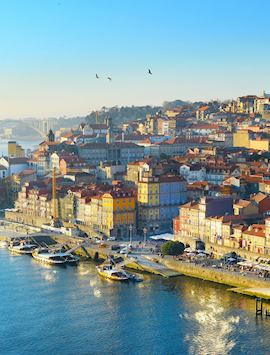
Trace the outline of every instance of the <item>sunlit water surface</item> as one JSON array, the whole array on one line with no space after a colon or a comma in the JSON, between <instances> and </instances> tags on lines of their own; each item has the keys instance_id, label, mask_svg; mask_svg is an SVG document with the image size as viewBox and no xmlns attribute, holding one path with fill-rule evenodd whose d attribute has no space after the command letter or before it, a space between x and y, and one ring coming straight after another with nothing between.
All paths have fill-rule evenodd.
<instances>
[{"instance_id":1,"label":"sunlit water surface","mask_svg":"<svg viewBox=\"0 0 270 355\"><path fill-rule=\"evenodd\" d=\"M0 354L156 354L270 354L270 320L255 319L254 312L254 300L226 291L226 287L185 277L166 279L159 277L145 276L145 282L134 284L130 283L126 284L103 280L97 275L94 264L84 263L77 267L58 268L41 265L28 256L13 256L5 249L0 249Z\"/></svg>"}]
</instances>

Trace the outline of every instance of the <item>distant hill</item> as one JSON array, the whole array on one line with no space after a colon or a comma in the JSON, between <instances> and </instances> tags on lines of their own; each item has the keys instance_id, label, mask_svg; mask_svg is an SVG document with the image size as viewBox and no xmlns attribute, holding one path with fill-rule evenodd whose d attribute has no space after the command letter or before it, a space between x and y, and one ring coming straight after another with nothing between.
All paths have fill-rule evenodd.
<instances>
[{"instance_id":1,"label":"distant hill","mask_svg":"<svg viewBox=\"0 0 270 355\"><path fill-rule=\"evenodd\" d=\"M183 101L178 99L179 100L169 101L165 101L163 104L163 108L164 110L168 110L176 107L183 106L192 106L192 103L187 101Z\"/></svg>"},{"instance_id":2,"label":"distant hill","mask_svg":"<svg viewBox=\"0 0 270 355\"><path fill-rule=\"evenodd\" d=\"M117 106L109 108L103 107L99 112L99 122L103 122L107 116L110 116L114 125L120 125L124 122L129 121L141 119L145 118L147 114L153 115L157 112L163 108L160 106L155 106L153 107L148 105L146 106L125 106L119 107ZM86 122L91 123L96 122L96 113L97 112L93 111L85 118Z\"/></svg>"},{"instance_id":3,"label":"distant hill","mask_svg":"<svg viewBox=\"0 0 270 355\"><path fill-rule=\"evenodd\" d=\"M126 122L145 118L147 114L153 115L160 111L165 112L166 110L181 106L189 106L195 109L204 103L200 102L191 103L187 101L179 100L180 99L172 101L165 101L162 106L152 106L148 105L144 106L124 106L120 107L116 106L110 108L104 107L98 111L99 115L99 122L103 122L106 118L108 116L112 118L112 121L115 126L120 125L124 122ZM92 123L96 122L96 112L92 111L89 115L84 118L87 123Z\"/></svg>"}]
</instances>

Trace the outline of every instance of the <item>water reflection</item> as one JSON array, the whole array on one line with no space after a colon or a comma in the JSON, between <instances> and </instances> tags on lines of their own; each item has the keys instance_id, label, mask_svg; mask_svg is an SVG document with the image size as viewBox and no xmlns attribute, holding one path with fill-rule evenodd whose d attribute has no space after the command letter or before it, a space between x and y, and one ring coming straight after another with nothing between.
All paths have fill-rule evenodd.
<instances>
[{"instance_id":1,"label":"water reflection","mask_svg":"<svg viewBox=\"0 0 270 355\"><path fill-rule=\"evenodd\" d=\"M209 300L206 296L199 299L201 310L197 311L192 315L188 315L190 320L197 323L197 327L195 326L197 329L194 334L185 336L185 340L189 342L189 347L190 353L195 354L226 354L230 352L236 344L235 340L231 338L232 334L237 331L237 326L240 320L239 316L226 316L224 308L220 304L219 300L213 295Z\"/></svg>"},{"instance_id":2,"label":"water reflection","mask_svg":"<svg viewBox=\"0 0 270 355\"><path fill-rule=\"evenodd\" d=\"M58 276L58 272L56 270L53 270L49 271L43 271L41 274L43 279L49 282L55 282L57 280Z\"/></svg>"},{"instance_id":3,"label":"water reflection","mask_svg":"<svg viewBox=\"0 0 270 355\"><path fill-rule=\"evenodd\" d=\"M204 355L209 354L221 355L230 353L235 349L239 337L243 337L247 336L248 329L251 321L249 317L243 314L247 311L254 317L253 325L255 325L254 308L254 300L247 297L239 297L231 292L226 290L226 286L223 286L186 278L179 289L179 296L183 297L186 305L185 309L189 309L189 312L179 313L179 318L185 320L188 324L188 328L192 328L192 331L185 335L185 340L188 345L190 354L200 354Z\"/></svg>"},{"instance_id":4,"label":"water reflection","mask_svg":"<svg viewBox=\"0 0 270 355\"><path fill-rule=\"evenodd\" d=\"M79 265L77 267L76 271L79 275L84 276L89 274L90 273L90 269L89 264L85 263L79 263Z\"/></svg>"},{"instance_id":5,"label":"water reflection","mask_svg":"<svg viewBox=\"0 0 270 355\"><path fill-rule=\"evenodd\" d=\"M1 337L0 352L4 354L17 354L16 349L21 349L20 354L41 353L47 355L61 349L61 354L165 354L258 354L268 354L270 345L269 335L270 327L270 319L256 319L254 313L255 303L253 299L227 291L224 286L185 277L166 279L145 274L143 283L122 283L103 279L98 275L94 263L80 263L77 268L61 268L42 265L26 257L12 258L7 251L0 250L0 275L1 295L0 312L1 316L0 329ZM22 324L26 332L21 331ZM17 335L14 340L14 328Z\"/></svg>"},{"instance_id":6,"label":"water reflection","mask_svg":"<svg viewBox=\"0 0 270 355\"><path fill-rule=\"evenodd\" d=\"M94 288L93 293L93 294L96 298L100 298L102 295L101 290L97 288Z\"/></svg>"}]
</instances>

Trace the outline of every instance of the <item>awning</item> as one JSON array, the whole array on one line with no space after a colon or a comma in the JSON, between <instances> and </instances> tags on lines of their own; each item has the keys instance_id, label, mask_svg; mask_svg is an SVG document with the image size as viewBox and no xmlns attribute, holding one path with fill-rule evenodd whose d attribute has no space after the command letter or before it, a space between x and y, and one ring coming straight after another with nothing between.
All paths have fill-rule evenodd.
<instances>
[{"instance_id":1,"label":"awning","mask_svg":"<svg viewBox=\"0 0 270 355\"><path fill-rule=\"evenodd\" d=\"M256 265L255 268L261 270L270 272L270 267L268 266L262 265L258 264L260 265Z\"/></svg>"},{"instance_id":2,"label":"awning","mask_svg":"<svg viewBox=\"0 0 270 355\"><path fill-rule=\"evenodd\" d=\"M241 266L250 267L254 267L257 263L250 262L246 261L240 261L242 262L238 262L237 265Z\"/></svg>"},{"instance_id":3,"label":"awning","mask_svg":"<svg viewBox=\"0 0 270 355\"><path fill-rule=\"evenodd\" d=\"M165 234L161 234L148 237L153 240L162 240L173 241L174 237L174 235L170 233L163 233Z\"/></svg>"}]
</instances>

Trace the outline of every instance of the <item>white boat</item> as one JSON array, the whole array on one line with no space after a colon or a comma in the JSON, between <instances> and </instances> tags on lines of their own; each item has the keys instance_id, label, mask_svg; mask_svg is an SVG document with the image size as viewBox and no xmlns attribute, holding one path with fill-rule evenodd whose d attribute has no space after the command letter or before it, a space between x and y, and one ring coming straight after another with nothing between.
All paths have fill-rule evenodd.
<instances>
[{"instance_id":1,"label":"white boat","mask_svg":"<svg viewBox=\"0 0 270 355\"><path fill-rule=\"evenodd\" d=\"M125 271L117 269L113 265L109 264L103 264L101 265L96 267L97 271L98 271L99 275L105 278L116 281L127 281L129 280L129 276L128 275Z\"/></svg>"},{"instance_id":2,"label":"white boat","mask_svg":"<svg viewBox=\"0 0 270 355\"><path fill-rule=\"evenodd\" d=\"M29 243L25 241L22 241L18 243L11 243L7 249L13 253L20 254L32 254L33 252L37 247L37 245Z\"/></svg>"},{"instance_id":3,"label":"white boat","mask_svg":"<svg viewBox=\"0 0 270 355\"><path fill-rule=\"evenodd\" d=\"M80 259L78 256L74 255L68 251L62 251L56 250L50 251L49 248L42 248L38 250L37 250L32 254L33 258L34 258L39 261L50 264L65 264L65 263L74 265L78 263Z\"/></svg>"},{"instance_id":4,"label":"white boat","mask_svg":"<svg viewBox=\"0 0 270 355\"><path fill-rule=\"evenodd\" d=\"M42 249L38 249L33 252L32 255L34 259L39 261L40 262L53 265L62 265L67 263L67 261L65 257L62 255L65 253L50 252L48 248L40 248Z\"/></svg>"}]
</instances>

